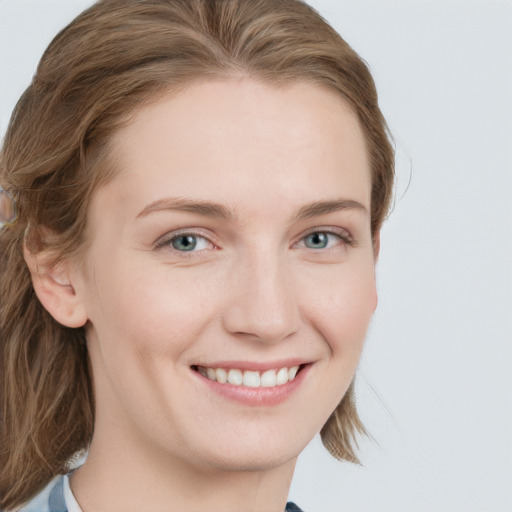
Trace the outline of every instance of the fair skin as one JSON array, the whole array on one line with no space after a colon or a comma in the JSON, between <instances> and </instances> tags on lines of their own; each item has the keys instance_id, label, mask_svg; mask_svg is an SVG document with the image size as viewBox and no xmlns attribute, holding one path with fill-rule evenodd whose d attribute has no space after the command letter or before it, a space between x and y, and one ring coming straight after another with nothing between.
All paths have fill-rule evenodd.
<instances>
[{"instance_id":1,"label":"fair skin","mask_svg":"<svg viewBox=\"0 0 512 512\"><path fill-rule=\"evenodd\" d=\"M33 273L37 295L58 321L70 326L85 325L95 388L96 424L87 462L71 478L72 491L84 512L102 511L283 511L297 456L320 429L343 396L354 376L368 324L376 306L375 249L370 230L370 173L363 135L356 118L338 94L304 82L271 87L246 78L198 82L142 108L114 137L112 157L120 173L94 194L89 213L89 241L79 262L71 260L48 272ZM215 368L253 370L253 374L296 366L300 368L295 379L281 386L257 387L216 382L201 374Z\"/></svg>"}]
</instances>

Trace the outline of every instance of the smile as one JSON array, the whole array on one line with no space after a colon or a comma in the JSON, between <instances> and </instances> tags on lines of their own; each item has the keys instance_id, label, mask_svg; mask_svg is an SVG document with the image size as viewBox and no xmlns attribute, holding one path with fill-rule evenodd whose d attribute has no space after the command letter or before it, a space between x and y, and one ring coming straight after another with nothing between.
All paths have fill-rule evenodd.
<instances>
[{"instance_id":1,"label":"smile","mask_svg":"<svg viewBox=\"0 0 512 512\"><path fill-rule=\"evenodd\" d=\"M269 388L285 385L289 382L294 380L300 368L297 364L296 366L271 369L262 372L255 370L244 370L233 368L229 369L225 368L214 368L199 366L195 367L196 371L210 380L215 381L221 384L230 384L236 386L244 386L252 388L256 388L260 387Z\"/></svg>"},{"instance_id":2,"label":"smile","mask_svg":"<svg viewBox=\"0 0 512 512\"><path fill-rule=\"evenodd\" d=\"M240 363L220 362L211 366L201 365L192 365L193 372L207 388L225 399L251 406L275 406L284 402L300 388L313 366L312 362L304 363L296 360L274 364Z\"/></svg>"}]
</instances>

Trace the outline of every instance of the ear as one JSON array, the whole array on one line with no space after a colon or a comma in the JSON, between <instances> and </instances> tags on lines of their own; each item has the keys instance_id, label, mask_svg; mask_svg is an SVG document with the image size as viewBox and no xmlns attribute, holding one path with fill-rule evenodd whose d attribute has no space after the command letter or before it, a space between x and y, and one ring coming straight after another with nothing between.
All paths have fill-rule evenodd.
<instances>
[{"instance_id":1,"label":"ear","mask_svg":"<svg viewBox=\"0 0 512 512\"><path fill-rule=\"evenodd\" d=\"M24 257L30 271L35 292L40 302L55 320L64 326L74 328L82 327L87 321L87 315L84 307L73 286L71 271L71 264L69 260L55 262L55 258L45 250L33 254L25 245L24 250Z\"/></svg>"}]
</instances>

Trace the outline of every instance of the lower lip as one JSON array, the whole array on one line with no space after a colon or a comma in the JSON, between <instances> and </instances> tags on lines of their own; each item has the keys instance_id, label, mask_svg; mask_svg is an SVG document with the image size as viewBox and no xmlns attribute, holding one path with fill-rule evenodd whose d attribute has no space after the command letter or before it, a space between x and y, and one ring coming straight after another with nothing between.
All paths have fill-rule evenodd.
<instances>
[{"instance_id":1,"label":"lower lip","mask_svg":"<svg viewBox=\"0 0 512 512\"><path fill-rule=\"evenodd\" d=\"M285 384L272 387L249 387L241 385L237 386L228 383L222 384L209 379L198 372L193 370L197 377L213 391L224 397L246 405L255 406L270 406L277 405L288 399L301 384L304 380L312 365L307 363L299 372L293 380Z\"/></svg>"}]
</instances>

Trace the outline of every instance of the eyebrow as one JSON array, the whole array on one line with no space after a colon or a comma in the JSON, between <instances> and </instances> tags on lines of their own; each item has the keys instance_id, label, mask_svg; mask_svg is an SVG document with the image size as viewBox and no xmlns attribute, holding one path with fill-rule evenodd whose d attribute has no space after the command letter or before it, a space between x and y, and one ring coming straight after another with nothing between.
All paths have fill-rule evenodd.
<instances>
[{"instance_id":1,"label":"eyebrow","mask_svg":"<svg viewBox=\"0 0 512 512\"><path fill-rule=\"evenodd\" d=\"M153 212L165 210L173 210L197 214L203 216L217 218L232 222L236 221L236 216L235 212L220 204L208 201L190 199L177 197L178 198L166 198L155 201L146 206L135 218L139 218L147 215Z\"/></svg>"},{"instance_id":2,"label":"eyebrow","mask_svg":"<svg viewBox=\"0 0 512 512\"><path fill-rule=\"evenodd\" d=\"M185 212L203 216L221 219L232 223L236 223L238 216L236 211L218 203L207 201L177 197L160 199L149 204L138 214L136 218L144 217L154 212L165 210L172 210ZM349 199L337 199L333 200L318 201L301 207L292 217L295 222L343 210L355 210L368 214L367 208L361 203L357 201Z\"/></svg>"},{"instance_id":3,"label":"eyebrow","mask_svg":"<svg viewBox=\"0 0 512 512\"><path fill-rule=\"evenodd\" d=\"M343 210L356 210L368 214L367 208L362 204L354 200L346 199L337 199L335 200L315 202L300 208L294 218L295 221L303 220Z\"/></svg>"}]
</instances>

